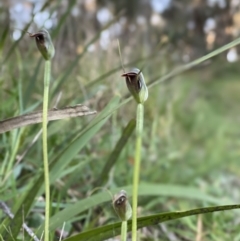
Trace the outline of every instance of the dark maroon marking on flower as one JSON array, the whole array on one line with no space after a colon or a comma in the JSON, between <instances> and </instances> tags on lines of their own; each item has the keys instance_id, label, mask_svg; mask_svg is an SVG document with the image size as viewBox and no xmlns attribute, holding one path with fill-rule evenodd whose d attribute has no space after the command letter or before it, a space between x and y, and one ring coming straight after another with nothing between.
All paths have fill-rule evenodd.
<instances>
[{"instance_id":1,"label":"dark maroon marking on flower","mask_svg":"<svg viewBox=\"0 0 240 241\"><path fill-rule=\"evenodd\" d=\"M36 39L40 44L44 44L44 40L45 42L44 38L44 34L42 33L34 33L36 34L31 34L30 37L35 38L36 38Z\"/></svg>"},{"instance_id":2,"label":"dark maroon marking on flower","mask_svg":"<svg viewBox=\"0 0 240 241\"><path fill-rule=\"evenodd\" d=\"M120 196L115 202L115 203L117 206L121 206L126 200L126 196L124 195Z\"/></svg>"},{"instance_id":3,"label":"dark maroon marking on flower","mask_svg":"<svg viewBox=\"0 0 240 241\"><path fill-rule=\"evenodd\" d=\"M126 77L126 81L130 84L134 84L138 86L136 86L137 91L140 91L142 87L141 84L141 82L138 77L141 72L141 70L139 73L131 72L125 73L121 75L124 77Z\"/></svg>"}]
</instances>

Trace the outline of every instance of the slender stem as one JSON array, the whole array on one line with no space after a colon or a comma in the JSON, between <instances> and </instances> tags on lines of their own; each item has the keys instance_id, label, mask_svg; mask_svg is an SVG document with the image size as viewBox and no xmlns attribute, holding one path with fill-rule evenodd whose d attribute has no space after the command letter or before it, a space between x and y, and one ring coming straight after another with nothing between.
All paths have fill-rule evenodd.
<instances>
[{"instance_id":1,"label":"slender stem","mask_svg":"<svg viewBox=\"0 0 240 241\"><path fill-rule=\"evenodd\" d=\"M43 117L42 126L43 132L42 136L43 146L43 159L44 169L45 189L45 222L44 237L44 241L48 241L49 239L49 226L50 206L50 189L49 172L48 159L47 138L47 117L48 105L49 85L50 79L51 61L46 59L45 63L44 82L44 86L43 107Z\"/></svg>"},{"instance_id":2,"label":"slender stem","mask_svg":"<svg viewBox=\"0 0 240 241\"><path fill-rule=\"evenodd\" d=\"M121 228L121 241L127 241L127 221L122 221Z\"/></svg>"},{"instance_id":3,"label":"slender stem","mask_svg":"<svg viewBox=\"0 0 240 241\"><path fill-rule=\"evenodd\" d=\"M136 130L136 139L135 156L134 169L133 180L133 184L132 203L133 212L132 219L132 241L137 241L137 215L138 195L138 186L140 170L141 154L142 137L143 125L143 118L144 108L143 104L139 103L137 107L137 111Z\"/></svg>"}]
</instances>

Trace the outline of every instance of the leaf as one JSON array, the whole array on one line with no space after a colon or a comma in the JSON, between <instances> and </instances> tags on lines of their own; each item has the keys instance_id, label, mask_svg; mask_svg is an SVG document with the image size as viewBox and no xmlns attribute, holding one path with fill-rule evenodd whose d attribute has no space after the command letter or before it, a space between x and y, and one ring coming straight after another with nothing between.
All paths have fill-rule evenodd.
<instances>
[{"instance_id":1,"label":"leaf","mask_svg":"<svg viewBox=\"0 0 240 241\"><path fill-rule=\"evenodd\" d=\"M7 38L9 31L9 27L7 24L3 30L2 35L1 33L0 44L0 50L2 53L2 51L4 47L5 42Z\"/></svg>"},{"instance_id":2,"label":"leaf","mask_svg":"<svg viewBox=\"0 0 240 241\"><path fill-rule=\"evenodd\" d=\"M240 44L240 38L237 39L213 51L208 54L193 61L183 66L181 66L175 69L162 77L161 78L157 77L148 84L148 88L151 88L160 83L174 77L181 73L185 72L185 71L190 69L197 65L198 65L211 58L231 48Z\"/></svg>"},{"instance_id":3,"label":"leaf","mask_svg":"<svg viewBox=\"0 0 240 241\"><path fill-rule=\"evenodd\" d=\"M200 191L196 188L180 186L175 185L145 184L141 184L139 187L139 196L163 196L181 198L193 199L212 203L217 204L222 204L222 201L207 194ZM108 193L99 193L86 198L75 203L70 205L70 206L59 212L50 218L50 230L54 230L59 227L61 227L64 222L66 222L76 215L80 214L80 213L103 203L107 201L111 201L110 197ZM111 190L110 189L111 193L117 193L122 189L127 192L129 197L131 197L132 187L128 186L129 187L123 187ZM43 224L40 228L41 232L43 229Z\"/></svg>"},{"instance_id":4,"label":"leaf","mask_svg":"<svg viewBox=\"0 0 240 241\"><path fill-rule=\"evenodd\" d=\"M32 75L29 79L29 83L28 81L27 87L24 93L24 106L27 106L29 99L32 94L35 87L36 87L37 79L37 78L39 75L40 70L42 62L43 62L42 58L39 58L38 62L35 67ZM41 100L39 104L42 103L42 100Z\"/></svg>"},{"instance_id":5,"label":"leaf","mask_svg":"<svg viewBox=\"0 0 240 241\"><path fill-rule=\"evenodd\" d=\"M53 38L56 38L54 37L58 36L59 33L62 27L66 22L67 17L71 14L72 9L75 5L76 4L76 0L71 0L73 1L69 1L68 4L69 4L65 12L61 17L59 20L59 22L57 26L52 33Z\"/></svg>"},{"instance_id":6,"label":"leaf","mask_svg":"<svg viewBox=\"0 0 240 241\"><path fill-rule=\"evenodd\" d=\"M186 211L161 213L153 215L138 218L137 221L137 227L138 229L149 226L155 225L164 222L190 216L208 213L223 211L228 210L239 209L240 205L226 205L222 206L217 206L201 208L194 209ZM121 230L121 221L116 223L97 228L84 232L69 238L65 239L65 241L102 241L120 234ZM128 231L131 231L132 224L131 220L129 221L128 222Z\"/></svg>"},{"instance_id":7,"label":"leaf","mask_svg":"<svg viewBox=\"0 0 240 241\"><path fill-rule=\"evenodd\" d=\"M132 134L135 128L136 124L136 120L134 119L132 119L124 129L121 136L116 145L114 149L110 155L101 172L100 177L96 184L96 186L101 186L107 180L109 173L111 169L116 163L121 152L125 145L126 145L129 138Z\"/></svg>"}]
</instances>

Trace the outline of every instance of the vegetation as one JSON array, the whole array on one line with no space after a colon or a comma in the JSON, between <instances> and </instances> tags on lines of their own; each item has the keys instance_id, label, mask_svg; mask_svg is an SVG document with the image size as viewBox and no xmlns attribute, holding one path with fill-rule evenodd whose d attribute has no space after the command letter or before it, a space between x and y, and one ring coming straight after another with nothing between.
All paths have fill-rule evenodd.
<instances>
[{"instance_id":1,"label":"vegetation","mask_svg":"<svg viewBox=\"0 0 240 241\"><path fill-rule=\"evenodd\" d=\"M191 40L188 30L179 32L174 28L168 14L176 12L174 5L158 16L165 17L167 29L161 30L155 26L137 24L138 12L133 13L132 0L127 11L121 11L124 6L112 5L112 1L99 1L94 10L87 5L82 6L76 1L69 1L67 5L60 1L55 2L48 1L33 13L30 20L21 27L21 37L14 40L14 22L10 21L8 6L1 5L1 23L9 23L0 30L1 69L0 80L0 119L3 120L35 111L42 110L43 98L44 61L35 44L25 31L33 33L44 27L47 20L54 20L50 32L55 48L55 55L52 61L51 81L49 91L49 109L74 108L78 103L97 111L97 115L89 115L83 111L81 117L64 119L49 122L47 131L50 186L50 211L49 228L50 240L109 240L117 235L120 241L121 221L114 211L112 196L124 189L131 205L132 185L135 149L136 102L129 94L125 81L122 77L122 65L118 51L118 38L120 43L123 64L126 69L139 68L143 72L149 92L148 98L144 105L144 126L142 136L140 178L138 193L138 235L140 240L197 240L240 240L239 229L239 160L240 154L239 103L240 99L239 62L228 62L226 57L230 50L237 51L240 39L232 35L221 39L220 43L216 39L210 44L203 44L206 38L193 32ZM0 121L0 176L1 180L0 195L0 240L40 240L43 235L44 229L46 198L45 194L41 131L42 125L37 123L8 131L4 131L3 125L7 122ZM214 7L208 9L209 16L199 15L203 18L214 17L218 20L215 33L217 37L222 35L220 19L226 20L232 7L227 4L220 12ZM113 16L103 23L95 18L102 9L115 9ZM47 12L48 16L40 27L35 23L37 14ZM124 220L124 230L128 230L129 241L131 236L131 220ZM203 12L206 6L200 4L194 6L197 13ZM85 18L80 14L75 14L78 9L85 9ZM184 19L182 28L178 28L181 21L177 21L178 30L186 27L187 19ZM176 19L183 18L184 12L180 12ZM194 36L200 39L195 46ZM237 25L231 24L232 29L237 29ZM116 33L120 25L122 32ZM86 21L88 15L92 21Z\"/></svg>"}]
</instances>

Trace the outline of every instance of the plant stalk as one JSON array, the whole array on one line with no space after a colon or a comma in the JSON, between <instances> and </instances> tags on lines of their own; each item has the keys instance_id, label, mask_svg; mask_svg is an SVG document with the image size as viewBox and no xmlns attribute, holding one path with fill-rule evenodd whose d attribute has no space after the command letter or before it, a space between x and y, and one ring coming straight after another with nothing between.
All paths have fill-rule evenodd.
<instances>
[{"instance_id":1,"label":"plant stalk","mask_svg":"<svg viewBox=\"0 0 240 241\"><path fill-rule=\"evenodd\" d=\"M121 228L121 241L127 241L127 221L122 221Z\"/></svg>"},{"instance_id":2,"label":"plant stalk","mask_svg":"<svg viewBox=\"0 0 240 241\"><path fill-rule=\"evenodd\" d=\"M132 216L132 241L137 241L137 215L138 195L138 187L140 171L141 155L142 136L143 128L143 120L144 108L143 104L139 103L138 102L137 109L136 128L136 138L135 157L134 168L133 179L133 183L132 202L132 207L133 211Z\"/></svg>"},{"instance_id":3,"label":"plant stalk","mask_svg":"<svg viewBox=\"0 0 240 241\"><path fill-rule=\"evenodd\" d=\"M44 81L44 85L43 106L43 116L42 127L43 133L42 133L43 153L44 174L45 186L45 220L44 237L44 241L48 241L49 239L49 228L50 208L50 188L49 173L48 158L47 137L47 122L48 104L49 88L50 78L51 72L50 74L51 68L51 60L46 60L45 62Z\"/></svg>"}]
</instances>

